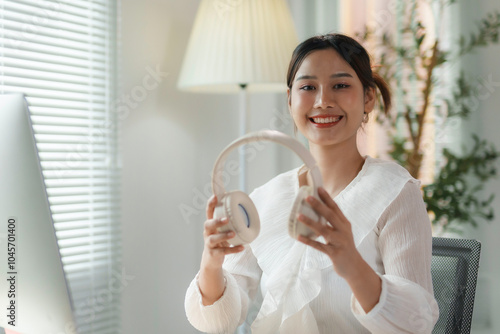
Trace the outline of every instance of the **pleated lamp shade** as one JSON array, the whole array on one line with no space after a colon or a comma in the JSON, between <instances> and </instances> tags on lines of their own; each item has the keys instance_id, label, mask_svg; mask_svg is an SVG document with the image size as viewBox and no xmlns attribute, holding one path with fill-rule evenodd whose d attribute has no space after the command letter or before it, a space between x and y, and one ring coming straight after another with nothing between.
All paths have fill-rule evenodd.
<instances>
[{"instance_id":1,"label":"pleated lamp shade","mask_svg":"<svg viewBox=\"0 0 500 334\"><path fill-rule=\"evenodd\" d=\"M199 7L182 67L178 85L180 89L198 92L223 93L238 92L241 84L245 84L249 92L269 91L284 92L286 88L286 73L292 53L298 43L295 30L289 9L285 0L202 0Z\"/></svg>"}]
</instances>

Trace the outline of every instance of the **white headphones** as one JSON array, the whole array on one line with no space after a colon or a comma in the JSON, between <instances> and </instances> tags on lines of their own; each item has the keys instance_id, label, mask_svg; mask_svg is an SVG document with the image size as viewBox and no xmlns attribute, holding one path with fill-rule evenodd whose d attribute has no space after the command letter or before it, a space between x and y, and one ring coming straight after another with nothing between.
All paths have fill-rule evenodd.
<instances>
[{"instance_id":1,"label":"white headphones","mask_svg":"<svg viewBox=\"0 0 500 334\"><path fill-rule=\"evenodd\" d=\"M299 235L311 237L315 233L305 225L297 220L297 215L301 213L317 221L321 220L318 215L305 201L305 197L312 195L319 199L317 190L322 184L321 174L312 155L300 142L281 132L270 130L264 130L248 134L232 142L224 149L215 162L212 178L212 190L217 197L218 203L214 212L215 220L227 216L229 223L223 227L219 228L219 232L234 231L236 236L228 241L233 246L250 243L257 237L260 231L260 221L256 207L248 195L241 191L226 192L222 180L222 175L226 158L231 151L239 146L258 141L272 141L288 147L298 155L309 169L312 182L312 186L301 186L292 207L288 226L288 230L291 237L297 239Z\"/></svg>"}]
</instances>

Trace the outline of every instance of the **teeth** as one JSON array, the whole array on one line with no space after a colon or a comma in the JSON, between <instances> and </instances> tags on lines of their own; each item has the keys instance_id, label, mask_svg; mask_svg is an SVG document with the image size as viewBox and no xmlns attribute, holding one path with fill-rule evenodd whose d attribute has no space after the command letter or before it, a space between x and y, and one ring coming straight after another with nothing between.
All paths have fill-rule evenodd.
<instances>
[{"instance_id":1,"label":"teeth","mask_svg":"<svg viewBox=\"0 0 500 334\"><path fill-rule=\"evenodd\" d=\"M322 118L312 118L315 123L333 123L338 121L339 119L340 121L341 116L336 116L338 117L329 117L325 118L321 117Z\"/></svg>"}]
</instances>

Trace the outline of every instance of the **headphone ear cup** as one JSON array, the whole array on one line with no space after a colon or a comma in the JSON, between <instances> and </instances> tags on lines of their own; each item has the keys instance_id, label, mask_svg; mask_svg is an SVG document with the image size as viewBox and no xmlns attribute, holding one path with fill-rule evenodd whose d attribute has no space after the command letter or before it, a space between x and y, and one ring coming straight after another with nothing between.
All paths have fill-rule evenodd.
<instances>
[{"instance_id":1,"label":"headphone ear cup","mask_svg":"<svg viewBox=\"0 0 500 334\"><path fill-rule=\"evenodd\" d=\"M227 241L232 245L235 246L251 243L258 235L260 231L260 221L257 210L253 202L247 194L241 191L233 191L223 195L214 211L214 218L217 219L227 217L229 223L217 230L220 232L234 231L236 236Z\"/></svg>"},{"instance_id":2,"label":"headphone ear cup","mask_svg":"<svg viewBox=\"0 0 500 334\"><path fill-rule=\"evenodd\" d=\"M297 239L300 234L306 237L310 237L316 235L313 231L297 219L298 214L303 214L308 217L314 220L319 221L319 217L317 213L313 210L305 200L309 196L313 195L313 188L310 186L303 186L300 187L297 195L292 207L291 213L288 226L289 234L292 238Z\"/></svg>"}]
</instances>

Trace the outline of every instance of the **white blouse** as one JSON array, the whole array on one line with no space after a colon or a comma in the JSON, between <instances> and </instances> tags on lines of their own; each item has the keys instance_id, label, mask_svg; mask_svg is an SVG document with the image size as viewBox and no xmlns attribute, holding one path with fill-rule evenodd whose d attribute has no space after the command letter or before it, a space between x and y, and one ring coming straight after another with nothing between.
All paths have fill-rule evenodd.
<instances>
[{"instance_id":1,"label":"white blouse","mask_svg":"<svg viewBox=\"0 0 500 334\"><path fill-rule=\"evenodd\" d=\"M334 200L351 223L354 240L358 250L365 260L382 278L382 291L378 303L368 314L364 311L352 293L346 281L337 275L328 256L291 238L288 234L287 226L292 204L299 188L298 176L299 168L279 175L255 190L250 195L258 210L261 222L260 236L242 252L226 257L223 267L226 281L226 288L222 297L212 305L203 306L196 276L186 292L185 307L187 318L196 329L209 333L232 333L247 319L255 319L251 326L253 334L274 333L298 334L341 333L431 333L440 311L434 298L430 268L432 248L431 227L417 180L413 179L405 169L394 163L367 157L360 173ZM260 287L262 304L257 314L248 314L249 308Z\"/></svg>"}]
</instances>

